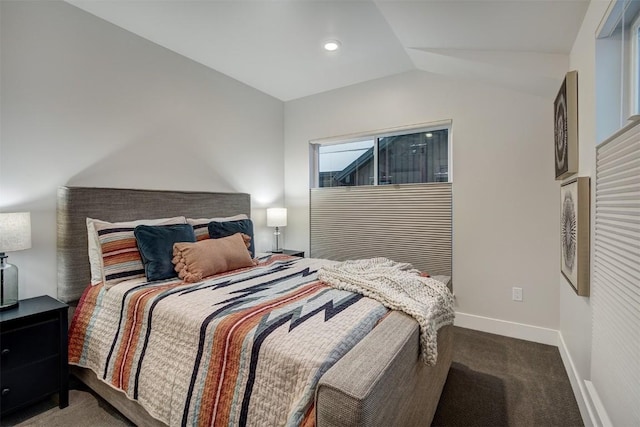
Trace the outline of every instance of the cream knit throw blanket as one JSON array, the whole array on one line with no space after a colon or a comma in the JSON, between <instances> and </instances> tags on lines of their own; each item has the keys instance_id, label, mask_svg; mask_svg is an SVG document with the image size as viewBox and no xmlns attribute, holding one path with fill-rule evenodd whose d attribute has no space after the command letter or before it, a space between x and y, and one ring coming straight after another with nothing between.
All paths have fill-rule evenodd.
<instances>
[{"instance_id":1,"label":"cream knit throw blanket","mask_svg":"<svg viewBox=\"0 0 640 427\"><path fill-rule=\"evenodd\" d=\"M384 258L371 258L373 259L352 260L322 267L318 272L318 279L335 288L358 293L378 301L390 309L402 311L411 316L419 323L422 360L428 365L432 366L436 364L437 356L437 330L444 325L453 324L454 319L453 296L446 286L442 283L433 279L424 277L408 263L400 263Z\"/></svg>"}]
</instances>

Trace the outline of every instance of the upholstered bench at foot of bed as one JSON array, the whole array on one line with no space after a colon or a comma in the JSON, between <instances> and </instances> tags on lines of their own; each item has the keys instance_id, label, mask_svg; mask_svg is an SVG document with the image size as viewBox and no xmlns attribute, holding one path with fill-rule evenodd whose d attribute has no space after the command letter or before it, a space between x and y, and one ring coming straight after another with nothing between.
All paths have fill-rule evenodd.
<instances>
[{"instance_id":1,"label":"upholstered bench at foot of bed","mask_svg":"<svg viewBox=\"0 0 640 427\"><path fill-rule=\"evenodd\" d=\"M442 327L438 334L438 363L432 367L426 365L419 359L419 341L418 324L411 317L399 312L393 312L362 341L321 377L316 394L316 411L317 427L342 426L430 426L451 364L453 343L452 326Z\"/></svg>"}]
</instances>

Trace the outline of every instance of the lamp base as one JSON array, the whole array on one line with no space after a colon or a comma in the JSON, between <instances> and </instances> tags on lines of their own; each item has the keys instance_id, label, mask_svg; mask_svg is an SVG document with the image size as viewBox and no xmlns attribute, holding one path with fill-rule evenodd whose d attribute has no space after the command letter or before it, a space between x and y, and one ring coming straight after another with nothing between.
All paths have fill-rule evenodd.
<instances>
[{"instance_id":1,"label":"lamp base","mask_svg":"<svg viewBox=\"0 0 640 427\"><path fill-rule=\"evenodd\" d=\"M283 252L281 234L279 227L275 227L274 236L273 246L271 252L274 253L281 253Z\"/></svg>"},{"instance_id":2,"label":"lamp base","mask_svg":"<svg viewBox=\"0 0 640 427\"><path fill-rule=\"evenodd\" d=\"M3 253L0 252L0 310L8 310L18 306L18 270L16 266L6 262L7 256Z\"/></svg>"}]
</instances>

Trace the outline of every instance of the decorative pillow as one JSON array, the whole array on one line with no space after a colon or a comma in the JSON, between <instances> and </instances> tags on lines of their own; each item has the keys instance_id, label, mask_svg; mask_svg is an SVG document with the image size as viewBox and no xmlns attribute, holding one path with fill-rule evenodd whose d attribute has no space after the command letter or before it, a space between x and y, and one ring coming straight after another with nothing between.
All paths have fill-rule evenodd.
<instances>
[{"instance_id":1,"label":"decorative pillow","mask_svg":"<svg viewBox=\"0 0 640 427\"><path fill-rule=\"evenodd\" d=\"M208 229L209 235L212 239L216 239L229 236L238 233L247 234L251 239L250 246L248 248L252 258L255 258L255 249L253 227L252 221L248 219L222 222L209 222Z\"/></svg>"},{"instance_id":2,"label":"decorative pillow","mask_svg":"<svg viewBox=\"0 0 640 427\"><path fill-rule=\"evenodd\" d=\"M186 217L177 217L157 220L141 220L129 222L113 223L93 219L93 225L96 231L97 245L100 249L102 276L100 280L108 288L122 281L135 278L145 277L144 267L137 246L134 234L134 228L139 225L167 225L186 222Z\"/></svg>"},{"instance_id":3,"label":"decorative pillow","mask_svg":"<svg viewBox=\"0 0 640 427\"><path fill-rule=\"evenodd\" d=\"M96 285L102 281L102 260L100 248L94 224L95 219L87 217L86 219L88 246L88 253L90 265L91 277L91 285Z\"/></svg>"},{"instance_id":4,"label":"decorative pillow","mask_svg":"<svg viewBox=\"0 0 640 427\"><path fill-rule=\"evenodd\" d=\"M141 257L144 268L147 281L165 280L177 276L172 263L173 253L173 244L179 242L196 242L195 236L192 225L186 224L177 224L175 225L166 225L158 226L140 225L134 228L134 234Z\"/></svg>"},{"instance_id":5,"label":"decorative pillow","mask_svg":"<svg viewBox=\"0 0 640 427\"><path fill-rule=\"evenodd\" d=\"M187 218L187 223L193 226L197 241L210 238L208 231L208 224L211 222L222 222L233 221L237 220L248 219L248 216L244 214L239 214L231 217L213 218L208 219L206 218L201 218L197 219Z\"/></svg>"},{"instance_id":6,"label":"decorative pillow","mask_svg":"<svg viewBox=\"0 0 640 427\"><path fill-rule=\"evenodd\" d=\"M178 243L174 244L172 261L179 278L187 282L193 283L215 274L240 268L253 266L254 264L245 245L244 240L240 233L226 237L215 239L207 239L194 243Z\"/></svg>"}]
</instances>

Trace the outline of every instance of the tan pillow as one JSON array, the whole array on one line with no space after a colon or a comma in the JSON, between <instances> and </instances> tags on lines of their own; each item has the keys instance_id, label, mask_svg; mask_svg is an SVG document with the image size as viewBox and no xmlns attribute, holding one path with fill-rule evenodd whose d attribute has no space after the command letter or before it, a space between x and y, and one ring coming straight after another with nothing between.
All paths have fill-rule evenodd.
<instances>
[{"instance_id":1,"label":"tan pillow","mask_svg":"<svg viewBox=\"0 0 640 427\"><path fill-rule=\"evenodd\" d=\"M217 239L207 239L194 243L175 243L173 249L173 263L180 279L190 283L197 282L211 275L254 265L242 234L237 233L231 236Z\"/></svg>"}]
</instances>

